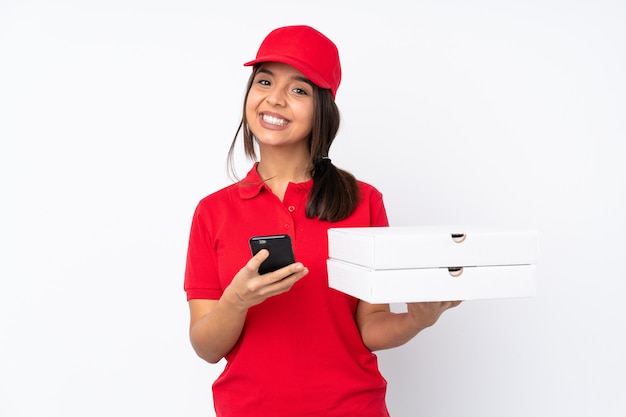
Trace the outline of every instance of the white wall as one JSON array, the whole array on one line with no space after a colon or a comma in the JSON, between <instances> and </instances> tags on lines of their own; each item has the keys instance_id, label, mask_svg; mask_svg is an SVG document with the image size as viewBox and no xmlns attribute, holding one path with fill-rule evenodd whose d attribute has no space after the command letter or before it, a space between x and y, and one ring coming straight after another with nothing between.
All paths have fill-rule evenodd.
<instances>
[{"instance_id":1,"label":"white wall","mask_svg":"<svg viewBox=\"0 0 626 417\"><path fill-rule=\"evenodd\" d=\"M626 5L621 1L468 1L254 2L156 1L0 0L0 416L212 415L210 385L221 369L196 359L187 340L187 308L182 287L186 241L193 208L201 197L229 183L225 170L226 151L236 128L248 72L241 64L252 57L264 34L283 24L311 23L338 43L343 61L344 80L337 97L343 116L342 130L331 154L333 161L382 190L393 225L462 223L531 228L540 232L539 291L538 298L467 301L404 347L379 353L381 367L389 382L389 406L393 416L623 416L626 412L623 377L626 373L623 298L626 274L623 269L625 224L626 88Z\"/></svg>"}]
</instances>

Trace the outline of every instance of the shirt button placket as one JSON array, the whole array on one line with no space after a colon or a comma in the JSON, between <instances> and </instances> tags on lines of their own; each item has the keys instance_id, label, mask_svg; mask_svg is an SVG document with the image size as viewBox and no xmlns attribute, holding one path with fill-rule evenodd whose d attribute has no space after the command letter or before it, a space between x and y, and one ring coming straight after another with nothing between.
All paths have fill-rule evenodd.
<instances>
[{"instance_id":1,"label":"shirt button placket","mask_svg":"<svg viewBox=\"0 0 626 417\"><path fill-rule=\"evenodd\" d=\"M287 190L283 201L289 214L285 218L284 226L284 230L293 233L295 232L295 221L294 214L297 208L297 203L300 199L302 191L300 187L292 184Z\"/></svg>"}]
</instances>

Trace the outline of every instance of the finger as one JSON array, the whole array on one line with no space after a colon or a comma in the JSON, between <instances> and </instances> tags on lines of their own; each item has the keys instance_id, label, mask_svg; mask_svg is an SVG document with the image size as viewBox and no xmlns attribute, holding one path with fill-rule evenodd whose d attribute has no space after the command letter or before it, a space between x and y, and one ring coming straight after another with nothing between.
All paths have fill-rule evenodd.
<instances>
[{"instance_id":1,"label":"finger","mask_svg":"<svg viewBox=\"0 0 626 417\"><path fill-rule=\"evenodd\" d=\"M267 283L267 290L271 292L273 295L285 292L291 289L294 284L308 274L309 270L300 263L295 263L263 276L261 277L268 280Z\"/></svg>"},{"instance_id":2,"label":"finger","mask_svg":"<svg viewBox=\"0 0 626 417\"><path fill-rule=\"evenodd\" d=\"M273 282L279 282L287 279L293 277L291 276L297 275L297 279L294 282L301 278L307 274L299 274L306 269L302 263L297 262L267 274L268 283Z\"/></svg>"},{"instance_id":3,"label":"finger","mask_svg":"<svg viewBox=\"0 0 626 417\"><path fill-rule=\"evenodd\" d=\"M286 277L292 274L294 274L302 271L306 269L302 263L298 262L296 262L280 269L276 272L280 272L280 274L285 276Z\"/></svg>"},{"instance_id":4,"label":"finger","mask_svg":"<svg viewBox=\"0 0 626 417\"><path fill-rule=\"evenodd\" d=\"M266 249L262 249L247 262L246 267L248 269L256 275L258 275L258 270L260 266L269 256L269 251Z\"/></svg>"}]
</instances>

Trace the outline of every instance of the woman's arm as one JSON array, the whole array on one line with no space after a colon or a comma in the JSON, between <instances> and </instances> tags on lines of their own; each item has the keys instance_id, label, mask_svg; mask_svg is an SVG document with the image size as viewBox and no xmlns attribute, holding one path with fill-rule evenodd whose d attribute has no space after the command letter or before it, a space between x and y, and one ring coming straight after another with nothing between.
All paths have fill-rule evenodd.
<instances>
[{"instance_id":1,"label":"woman's arm","mask_svg":"<svg viewBox=\"0 0 626 417\"><path fill-rule=\"evenodd\" d=\"M273 272L262 275L257 274L260 265L270 253L265 249L256 254L236 275L219 300L213 300L193 299L189 301L190 313L190 337L191 343L198 356L211 363L216 363L232 350L241 335L248 309L253 306L259 304L269 297L289 291L294 284L309 272L301 263L295 263Z\"/></svg>"},{"instance_id":2,"label":"woman's arm","mask_svg":"<svg viewBox=\"0 0 626 417\"><path fill-rule=\"evenodd\" d=\"M199 357L211 363L217 363L230 351L237 341L243 328L247 311L229 302L223 297L219 300L193 299L189 301L191 319L190 324L190 338L192 346Z\"/></svg>"},{"instance_id":3,"label":"woman's arm","mask_svg":"<svg viewBox=\"0 0 626 417\"><path fill-rule=\"evenodd\" d=\"M444 311L459 305L461 301L407 303L407 313L392 313L388 304L371 304L363 301L359 301L355 318L365 345L372 351L392 348L400 346L406 343L424 329L434 325Z\"/></svg>"}]
</instances>

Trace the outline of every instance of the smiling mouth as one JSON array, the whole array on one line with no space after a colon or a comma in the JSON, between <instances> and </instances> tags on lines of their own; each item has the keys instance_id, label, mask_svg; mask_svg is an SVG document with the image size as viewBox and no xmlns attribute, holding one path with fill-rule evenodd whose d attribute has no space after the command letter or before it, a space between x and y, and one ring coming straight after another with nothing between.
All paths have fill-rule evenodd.
<instances>
[{"instance_id":1,"label":"smiling mouth","mask_svg":"<svg viewBox=\"0 0 626 417\"><path fill-rule=\"evenodd\" d=\"M284 126L288 124L288 120L281 119L271 116L263 114L262 116L262 120L267 123L274 125L280 126Z\"/></svg>"}]
</instances>

